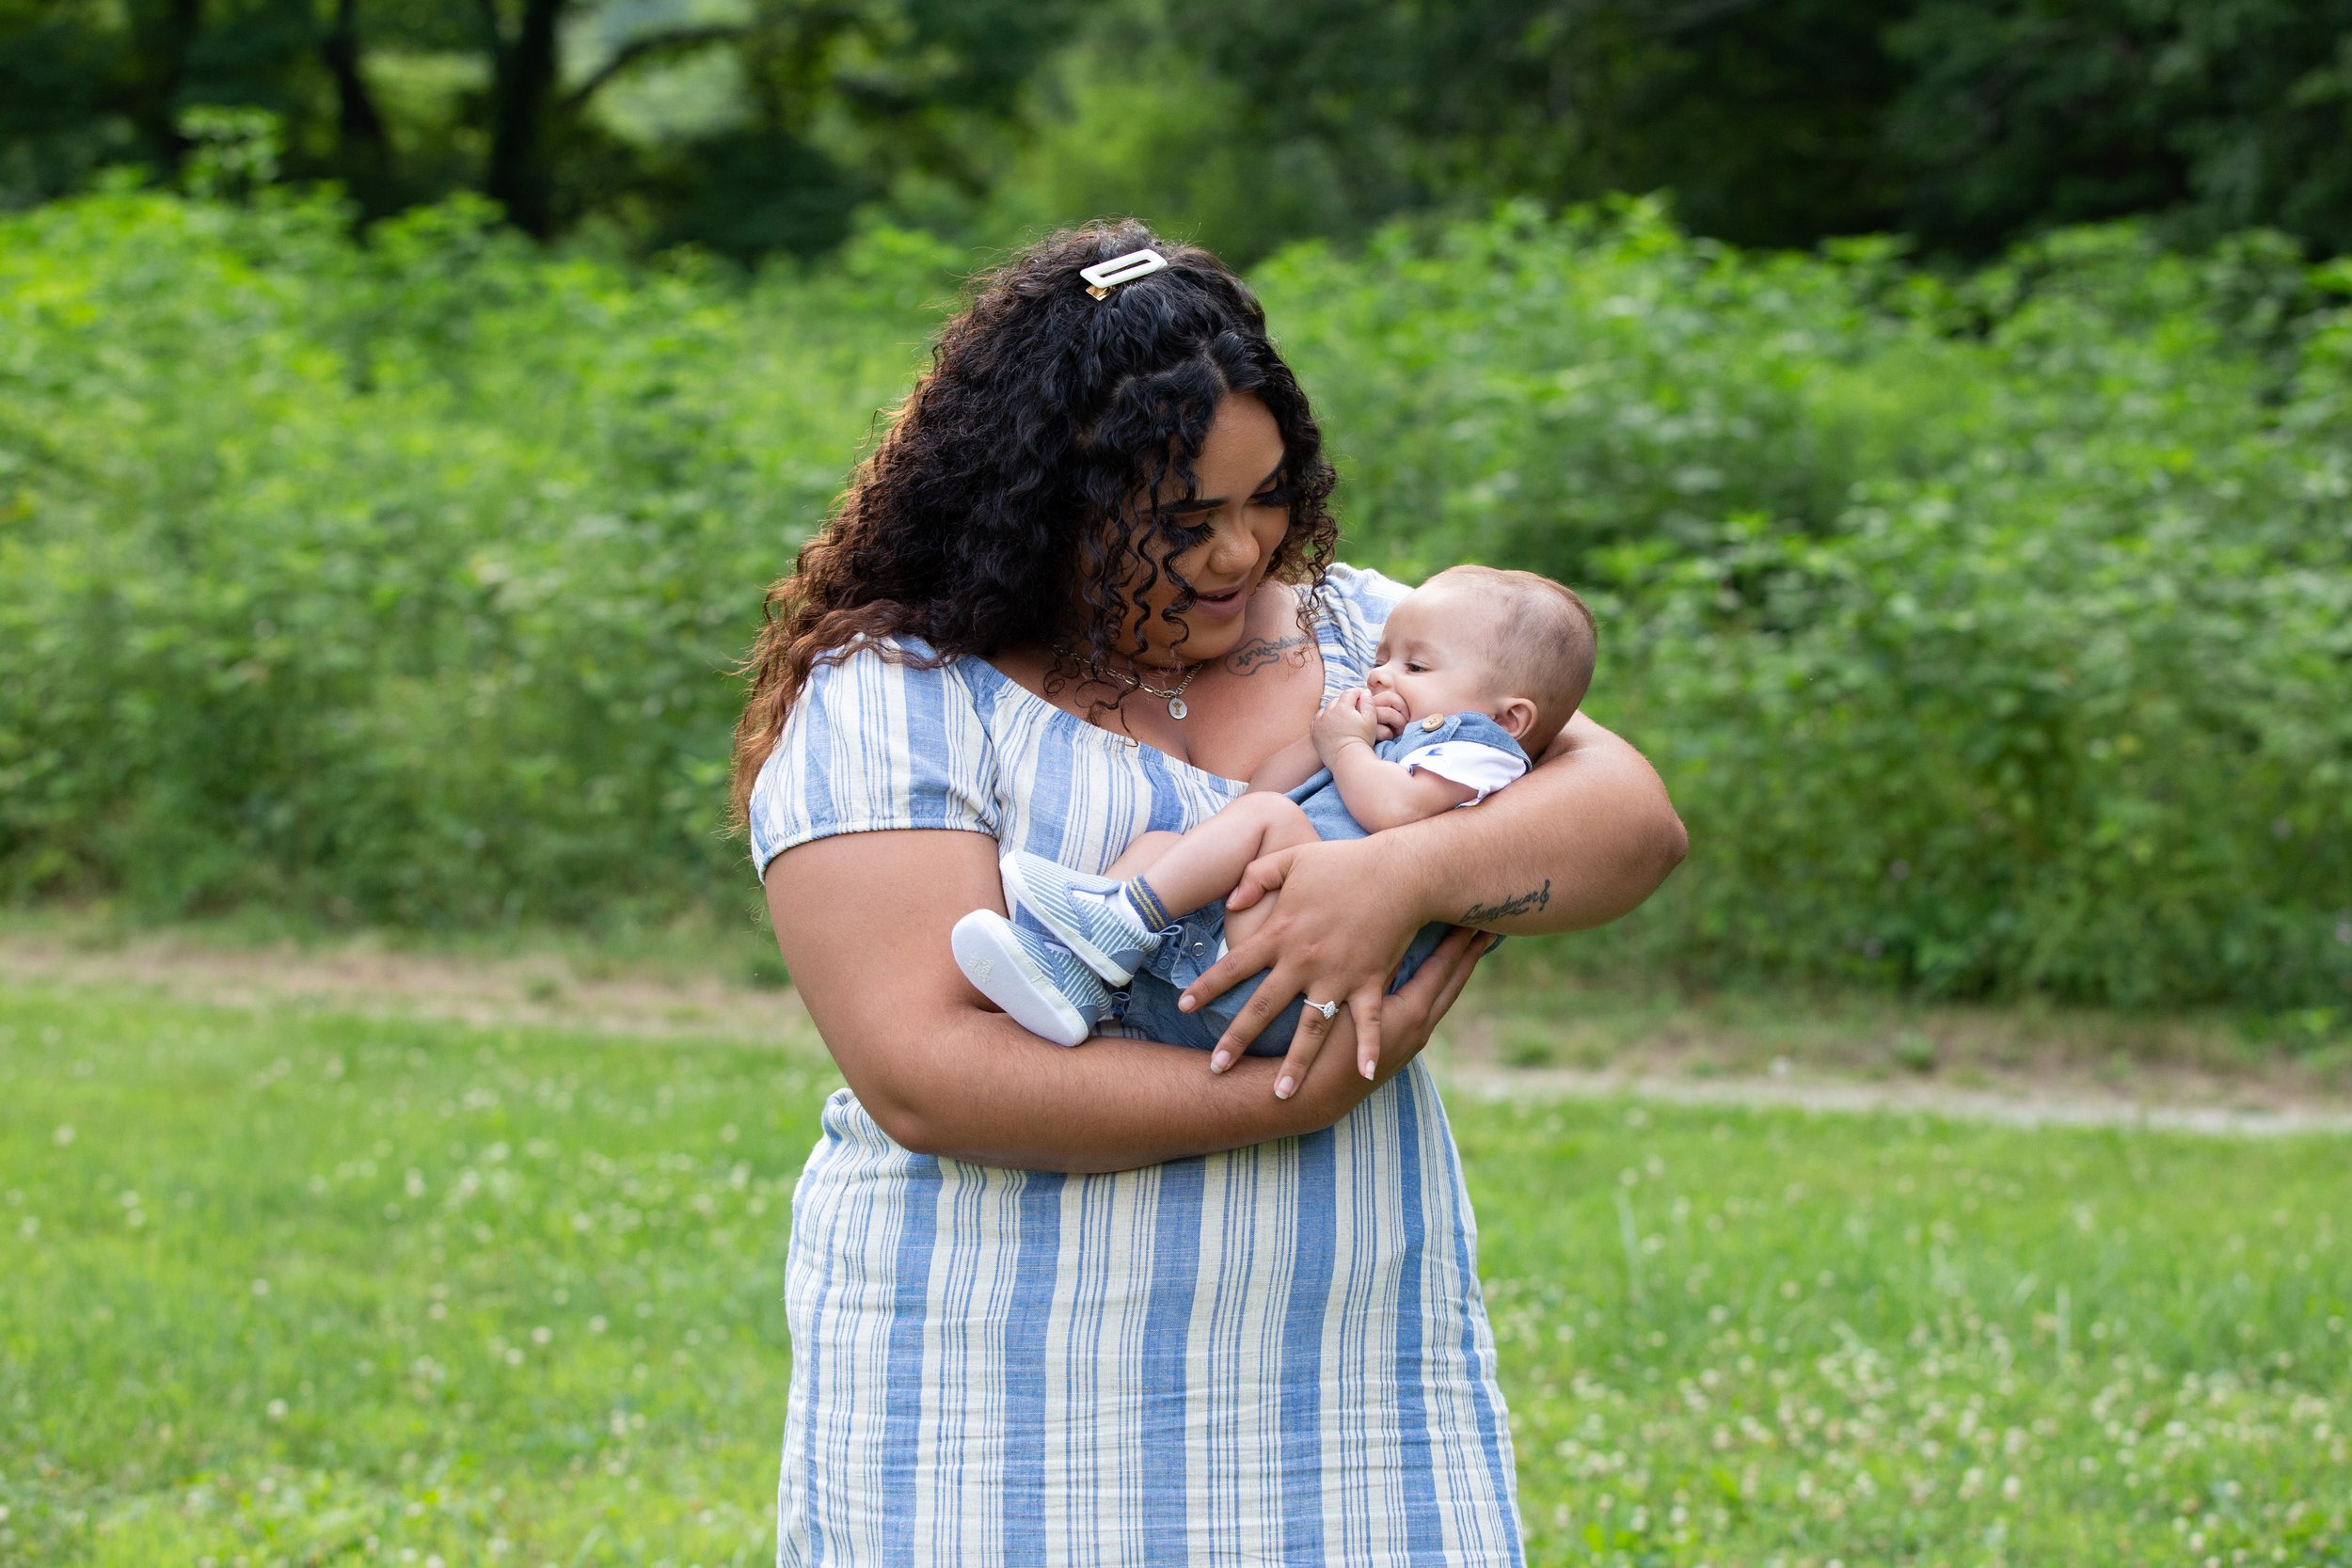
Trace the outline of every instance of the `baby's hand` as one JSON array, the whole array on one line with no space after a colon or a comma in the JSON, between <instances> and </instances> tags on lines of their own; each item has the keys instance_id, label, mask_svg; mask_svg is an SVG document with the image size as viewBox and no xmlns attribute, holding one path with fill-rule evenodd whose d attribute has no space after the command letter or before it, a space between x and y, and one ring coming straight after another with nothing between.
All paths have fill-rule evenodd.
<instances>
[{"instance_id":1,"label":"baby's hand","mask_svg":"<svg viewBox=\"0 0 2352 1568\"><path fill-rule=\"evenodd\" d=\"M1402 732L1409 718L1405 701L1392 690L1375 694L1373 699L1375 718L1377 738L1384 741L1393 738Z\"/></svg>"},{"instance_id":2,"label":"baby's hand","mask_svg":"<svg viewBox=\"0 0 2352 1568\"><path fill-rule=\"evenodd\" d=\"M1318 752L1327 766L1335 752L1354 738L1372 746L1378 737L1379 728L1374 697L1369 690L1361 688L1338 694L1324 707L1313 721L1310 732Z\"/></svg>"}]
</instances>

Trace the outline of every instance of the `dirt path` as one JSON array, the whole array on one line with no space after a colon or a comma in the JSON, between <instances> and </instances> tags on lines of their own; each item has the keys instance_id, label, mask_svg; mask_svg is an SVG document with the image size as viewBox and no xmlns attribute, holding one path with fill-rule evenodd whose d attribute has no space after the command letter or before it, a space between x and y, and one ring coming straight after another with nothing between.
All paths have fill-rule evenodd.
<instances>
[{"instance_id":1,"label":"dirt path","mask_svg":"<svg viewBox=\"0 0 2352 1568\"><path fill-rule=\"evenodd\" d=\"M2352 1134L2352 1107L2330 1104L2288 1105L2157 1102L2116 1093L2074 1092L2020 1082L1995 1087L1965 1087L1931 1079L1881 1083L1805 1078L1687 1078L1653 1073L1500 1069L1482 1065L1453 1064L1439 1069L1444 1086L1484 1100L1510 1100L1549 1095L1574 1098L1626 1097L1689 1105L1795 1108L1817 1112L1856 1114L1920 1114L2008 1125L2146 1128L2221 1135L2269 1136L2303 1133Z\"/></svg>"},{"instance_id":2,"label":"dirt path","mask_svg":"<svg viewBox=\"0 0 2352 1568\"><path fill-rule=\"evenodd\" d=\"M330 948L217 945L158 934L99 946L52 934L0 931L0 984L57 984L207 1005L432 1018L472 1024L563 1027L654 1037L691 1037L761 1044L818 1045L805 1011L790 990L731 984L716 976L584 975L560 958L482 958L410 953L359 941ZM2216 1134L2352 1133L2352 1102L2272 1073L2230 1075L2150 1065L2126 1086L2100 1084L2062 1061L2042 1061L1961 1084L1937 1075L1870 1078L1779 1058L1766 1073L1720 1073L1677 1046L1636 1048L1599 1070L1509 1067L1495 1060L1486 1019L1472 1013L1431 1048L1441 1081L1457 1093L1488 1100L1628 1097L1683 1104L1786 1107L1846 1114L1924 1114L2017 1125L2150 1127Z\"/></svg>"},{"instance_id":3,"label":"dirt path","mask_svg":"<svg viewBox=\"0 0 2352 1568\"><path fill-rule=\"evenodd\" d=\"M806 1014L793 991L728 983L715 976L585 975L559 958L486 958L405 952L360 941L325 949L283 945L223 946L160 935L93 946L52 936L0 931L0 984L37 982L100 988L183 1002L237 1006L295 1006L374 1016L418 1017L480 1025L548 1026L663 1037L687 1036L771 1042L790 1037L816 1043Z\"/></svg>"}]
</instances>

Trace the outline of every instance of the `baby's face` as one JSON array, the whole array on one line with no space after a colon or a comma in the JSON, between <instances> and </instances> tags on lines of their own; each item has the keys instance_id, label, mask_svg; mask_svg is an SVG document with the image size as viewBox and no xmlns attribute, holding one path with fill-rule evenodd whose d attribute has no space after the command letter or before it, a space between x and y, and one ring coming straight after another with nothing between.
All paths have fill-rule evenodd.
<instances>
[{"instance_id":1,"label":"baby's face","mask_svg":"<svg viewBox=\"0 0 2352 1568\"><path fill-rule=\"evenodd\" d=\"M1482 594L1455 583L1439 582L1415 590L1399 603L1389 617L1367 684L1375 696L1391 692L1404 703L1406 721L1464 711L1492 714L1508 695L1487 654L1498 610Z\"/></svg>"}]
</instances>

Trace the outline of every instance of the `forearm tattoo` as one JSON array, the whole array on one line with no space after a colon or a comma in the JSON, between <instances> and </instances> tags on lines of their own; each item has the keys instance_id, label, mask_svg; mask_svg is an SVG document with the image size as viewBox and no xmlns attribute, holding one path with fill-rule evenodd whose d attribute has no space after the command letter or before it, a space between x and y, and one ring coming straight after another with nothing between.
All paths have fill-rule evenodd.
<instances>
[{"instance_id":1,"label":"forearm tattoo","mask_svg":"<svg viewBox=\"0 0 2352 1568\"><path fill-rule=\"evenodd\" d=\"M1469 926L1543 910L1549 905L1551 883L1547 878L1541 887L1490 905L1485 904L1474 905L1464 912L1457 923Z\"/></svg>"},{"instance_id":2,"label":"forearm tattoo","mask_svg":"<svg viewBox=\"0 0 2352 1568\"><path fill-rule=\"evenodd\" d=\"M1283 655L1303 646L1306 639L1297 633L1277 639L1257 638L1247 642L1225 657L1224 665L1235 676L1248 676L1280 660Z\"/></svg>"}]
</instances>

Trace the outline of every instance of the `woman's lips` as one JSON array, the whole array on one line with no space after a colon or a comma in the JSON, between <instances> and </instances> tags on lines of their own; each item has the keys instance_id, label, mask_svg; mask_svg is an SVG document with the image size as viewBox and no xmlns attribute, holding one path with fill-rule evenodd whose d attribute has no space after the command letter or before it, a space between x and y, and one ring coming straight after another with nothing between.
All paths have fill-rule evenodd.
<instances>
[{"instance_id":1,"label":"woman's lips","mask_svg":"<svg viewBox=\"0 0 2352 1568\"><path fill-rule=\"evenodd\" d=\"M1230 620L1241 614L1247 606L1248 596L1245 585L1229 590L1218 595L1198 594L1187 612L1213 621Z\"/></svg>"}]
</instances>

